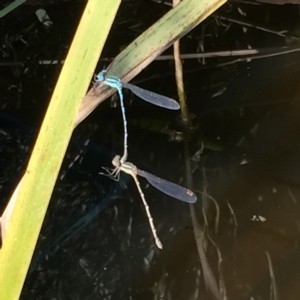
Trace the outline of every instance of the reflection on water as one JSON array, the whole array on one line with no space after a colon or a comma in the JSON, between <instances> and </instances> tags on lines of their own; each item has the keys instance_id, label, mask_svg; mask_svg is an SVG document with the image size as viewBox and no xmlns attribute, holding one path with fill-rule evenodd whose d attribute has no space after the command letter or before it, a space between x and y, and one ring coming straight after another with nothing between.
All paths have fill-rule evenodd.
<instances>
[{"instance_id":1,"label":"reflection on water","mask_svg":"<svg viewBox=\"0 0 300 300\"><path fill-rule=\"evenodd\" d=\"M218 190L219 183L215 183L213 187L217 192L215 197L220 205L220 221L218 234L211 234L222 255L223 275L229 299L269 299L272 279L271 269L273 269L276 284L275 288L281 299L294 299L292 295L299 294L299 288L294 277L298 274L299 254L299 206L298 202L300 189L273 180L271 174L267 174L259 164L255 166L242 166L233 172L229 172L230 179L219 178L227 181L225 189ZM210 242L208 251L214 258L209 261L215 269L215 274L218 278L216 250ZM212 222L215 215L213 207L209 207ZM270 256L271 266L268 262L267 252Z\"/></svg>"}]
</instances>

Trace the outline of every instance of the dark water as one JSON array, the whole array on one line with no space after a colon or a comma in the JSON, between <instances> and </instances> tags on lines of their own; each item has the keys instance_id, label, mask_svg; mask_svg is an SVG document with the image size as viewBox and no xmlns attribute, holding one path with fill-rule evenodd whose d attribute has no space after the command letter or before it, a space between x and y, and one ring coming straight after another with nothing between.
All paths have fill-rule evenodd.
<instances>
[{"instance_id":1,"label":"dark water","mask_svg":"<svg viewBox=\"0 0 300 300\"><path fill-rule=\"evenodd\" d=\"M141 184L164 247L161 251L156 248L137 190L132 179L124 174L118 183L100 175L103 166L110 167L112 158L122 150L123 129L119 103L114 109L111 101L106 101L75 130L58 179L22 294L21 299L263 299L299 299L300 258L299 254L300 208L300 140L299 95L300 55L295 53L287 55L218 67L219 63L228 61L232 58L207 60L205 66L201 61L189 60L184 62L186 92L195 131L190 142L190 154L193 171L194 189L199 199L194 208L199 225L193 224L189 206L162 194L141 179ZM61 65L41 66L39 60L64 58L85 3L79 1L75 3L57 3L45 7L54 24L50 30L43 27L34 16L34 5L24 7L16 16L2 19L2 40L1 56L6 65L0 65L1 108L0 119L0 183L0 204L2 210L24 171L39 127L60 70ZM180 131L179 113L166 111L134 98L130 92L125 92L129 138L129 160L141 168L174 182L185 185L185 173L182 143L169 140ZM122 5L99 64L99 70L126 45L168 10L169 6L148 1L125 1ZM205 22L205 51L216 51L263 47L277 47L286 45L285 39L253 28L246 31L236 23L228 29L211 18ZM290 29L299 23L298 10L293 6L249 5L230 2L217 13L279 30ZM166 95L176 97L173 66L169 61L152 63L135 81L139 85ZM186 38L182 39L182 52L197 53L203 27L199 26ZM238 7L247 13L244 20L238 12ZM198 232L198 241L197 245L194 232Z\"/></svg>"}]
</instances>

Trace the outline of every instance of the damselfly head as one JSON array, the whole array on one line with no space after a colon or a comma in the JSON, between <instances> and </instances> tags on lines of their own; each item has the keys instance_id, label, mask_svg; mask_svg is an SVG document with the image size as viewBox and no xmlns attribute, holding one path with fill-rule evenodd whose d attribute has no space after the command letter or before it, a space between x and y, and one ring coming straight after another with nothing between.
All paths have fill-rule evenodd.
<instances>
[{"instance_id":1,"label":"damselfly head","mask_svg":"<svg viewBox=\"0 0 300 300\"><path fill-rule=\"evenodd\" d=\"M104 68L97 76L96 74L96 81L104 81L106 76L107 72Z\"/></svg>"},{"instance_id":2,"label":"damselfly head","mask_svg":"<svg viewBox=\"0 0 300 300\"><path fill-rule=\"evenodd\" d=\"M119 168L121 165L120 159L120 155L118 155L114 157L112 161L112 165L117 168Z\"/></svg>"},{"instance_id":3,"label":"damselfly head","mask_svg":"<svg viewBox=\"0 0 300 300\"><path fill-rule=\"evenodd\" d=\"M101 81L100 82L105 80L105 78L103 74L102 73L101 71L97 76L96 74L96 78L95 81L97 82Z\"/></svg>"}]
</instances>

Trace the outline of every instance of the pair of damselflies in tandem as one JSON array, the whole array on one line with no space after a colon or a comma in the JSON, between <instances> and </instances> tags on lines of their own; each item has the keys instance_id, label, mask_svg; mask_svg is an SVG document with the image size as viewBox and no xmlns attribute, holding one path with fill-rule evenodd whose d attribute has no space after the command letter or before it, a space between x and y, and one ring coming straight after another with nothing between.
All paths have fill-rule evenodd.
<instances>
[{"instance_id":1,"label":"pair of damselflies in tandem","mask_svg":"<svg viewBox=\"0 0 300 300\"><path fill-rule=\"evenodd\" d=\"M157 234L151 213L138 179L137 175L143 177L153 186L162 192L170 196L187 203L195 203L197 199L196 195L192 191L181 186L158 177L145 171L139 169L133 164L126 161L128 156L127 145L127 139L128 135L127 130L127 124L124 105L122 88L124 87L130 89L135 94L144 100L153 104L166 108L174 110L180 108L178 103L175 100L138 87L132 84L122 82L118 77L106 76L107 72L104 70L96 76L96 83L101 82L113 88L117 89L120 99L121 109L123 118L124 132L124 153L121 158L118 154L112 161L112 163L115 168L111 171L107 168L103 168L107 171L107 174L102 174L108 176L113 179L119 180L120 170L132 176L136 184L145 208L151 230L156 244L158 248L162 249L162 244Z\"/></svg>"}]
</instances>

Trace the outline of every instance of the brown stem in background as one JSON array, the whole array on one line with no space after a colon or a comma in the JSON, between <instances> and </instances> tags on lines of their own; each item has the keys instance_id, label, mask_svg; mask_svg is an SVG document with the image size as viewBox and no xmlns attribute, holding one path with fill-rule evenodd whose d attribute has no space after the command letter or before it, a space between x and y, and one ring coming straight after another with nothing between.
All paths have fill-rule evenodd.
<instances>
[{"instance_id":1,"label":"brown stem in background","mask_svg":"<svg viewBox=\"0 0 300 300\"><path fill-rule=\"evenodd\" d=\"M184 90L183 75L182 65L180 55L180 45L178 40L174 44L174 50L175 70L176 82L181 110L182 119L184 128L184 156L186 173L187 187L191 189L193 188L193 184L192 171L190 159L189 141L191 136L191 123ZM199 223L196 216L195 206L191 203L190 209L194 231L195 239L197 247L199 257L201 262L205 284L206 286L212 293L216 299L221 300L222 298L216 280L208 262L204 248L206 240L203 228ZM181 0L173 0L173 6L176 6Z\"/></svg>"},{"instance_id":2,"label":"brown stem in background","mask_svg":"<svg viewBox=\"0 0 300 300\"><path fill-rule=\"evenodd\" d=\"M191 123L184 90L183 78L182 65L180 57L180 45L178 40L174 44L174 54L175 66L176 82L179 100L181 109L181 113L184 129L184 157L186 173L187 187L191 189L193 188L193 181L191 164L190 157L189 142L191 134L190 130L191 126ZM206 288L210 290L216 299L221 300L222 298L216 280L208 262L205 251L204 247L206 239L202 227L198 222L196 215L195 206L191 203L190 208L194 230L195 238L196 243L198 252L202 267L205 284ZM173 3L174 6L178 4L180 0L174 0Z\"/></svg>"},{"instance_id":3,"label":"brown stem in background","mask_svg":"<svg viewBox=\"0 0 300 300\"><path fill-rule=\"evenodd\" d=\"M277 289L276 281L271 258L268 251L266 251L266 255L267 257L268 263L270 274L271 283L270 284L270 295L269 299L272 300L277 300L279 299Z\"/></svg>"}]
</instances>

